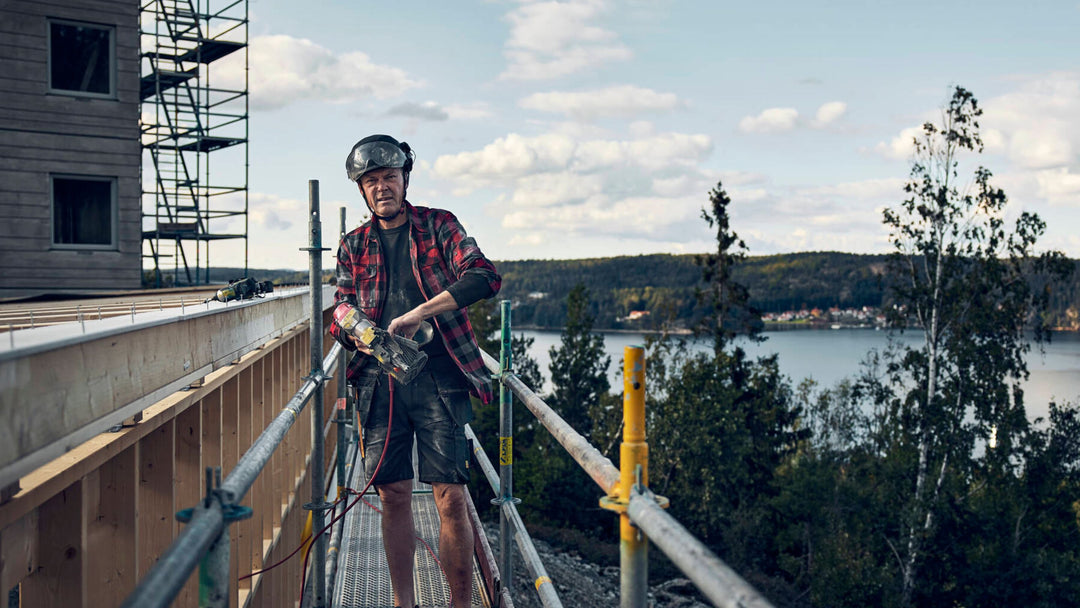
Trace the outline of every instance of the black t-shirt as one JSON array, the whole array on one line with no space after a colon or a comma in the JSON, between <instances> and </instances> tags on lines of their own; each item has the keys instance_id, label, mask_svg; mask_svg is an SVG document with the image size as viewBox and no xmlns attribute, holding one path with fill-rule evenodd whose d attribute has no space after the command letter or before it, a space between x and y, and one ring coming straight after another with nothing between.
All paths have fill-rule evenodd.
<instances>
[{"instance_id":1,"label":"black t-shirt","mask_svg":"<svg viewBox=\"0 0 1080 608\"><path fill-rule=\"evenodd\" d=\"M386 329L392 320L410 311L426 301L412 272L409 250L409 223L395 228L377 230L382 245L387 275L387 296L381 316L376 322L379 327ZM435 338L421 348L431 358L448 354L441 338L436 334ZM429 318L429 324L435 322Z\"/></svg>"}]
</instances>

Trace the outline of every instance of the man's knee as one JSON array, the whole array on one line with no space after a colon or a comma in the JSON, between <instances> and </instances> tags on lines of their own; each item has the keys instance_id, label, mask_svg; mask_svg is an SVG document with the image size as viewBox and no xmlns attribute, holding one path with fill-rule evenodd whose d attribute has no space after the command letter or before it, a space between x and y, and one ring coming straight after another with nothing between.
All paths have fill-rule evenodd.
<instances>
[{"instance_id":1,"label":"man's knee","mask_svg":"<svg viewBox=\"0 0 1080 608\"><path fill-rule=\"evenodd\" d=\"M403 480L401 481L376 486L382 504L390 509L407 507L411 505L412 493L412 480Z\"/></svg>"},{"instance_id":2,"label":"man's knee","mask_svg":"<svg viewBox=\"0 0 1080 608\"><path fill-rule=\"evenodd\" d=\"M453 484L437 483L433 485L433 493L437 507L441 516L461 517L465 517L467 513L466 499L465 494L465 486L461 484Z\"/></svg>"}]
</instances>

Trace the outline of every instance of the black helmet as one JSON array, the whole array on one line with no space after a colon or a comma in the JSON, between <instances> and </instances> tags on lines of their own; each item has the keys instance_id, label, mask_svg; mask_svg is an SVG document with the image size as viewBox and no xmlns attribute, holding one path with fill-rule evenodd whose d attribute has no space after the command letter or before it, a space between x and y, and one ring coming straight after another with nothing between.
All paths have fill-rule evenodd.
<instances>
[{"instance_id":1,"label":"black helmet","mask_svg":"<svg viewBox=\"0 0 1080 608\"><path fill-rule=\"evenodd\" d=\"M364 138L354 145L346 160L345 166L349 180L355 182L370 170L382 168L401 168L406 176L411 172L415 155L407 143L398 141L392 137L387 135L376 134Z\"/></svg>"}]
</instances>

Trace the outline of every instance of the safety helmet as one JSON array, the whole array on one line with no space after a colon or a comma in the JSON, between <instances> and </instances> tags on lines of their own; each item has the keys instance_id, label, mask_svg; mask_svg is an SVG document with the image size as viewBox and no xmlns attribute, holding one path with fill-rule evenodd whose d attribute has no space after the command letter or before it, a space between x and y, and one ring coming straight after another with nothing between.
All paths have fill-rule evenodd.
<instances>
[{"instance_id":1,"label":"safety helmet","mask_svg":"<svg viewBox=\"0 0 1080 608\"><path fill-rule=\"evenodd\" d=\"M407 179L408 175L412 168L415 155L408 144L404 142L400 142L388 135L376 134L364 138L354 145L346 160L345 166L349 180L355 182L361 178L364 174L372 170L382 168L401 168Z\"/></svg>"}]
</instances>

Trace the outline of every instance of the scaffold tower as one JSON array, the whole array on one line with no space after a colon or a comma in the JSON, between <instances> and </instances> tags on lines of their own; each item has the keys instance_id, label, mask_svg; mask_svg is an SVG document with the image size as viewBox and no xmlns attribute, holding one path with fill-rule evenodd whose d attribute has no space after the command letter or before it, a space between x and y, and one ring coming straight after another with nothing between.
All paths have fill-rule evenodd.
<instances>
[{"instance_id":1,"label":"scaffold tower","mask_svg":"<svg viewBox=\"0 0 1080 608\"><path fill-rule=\"evenodd\" d=\"M164 275L171 274L173 285L194 285L210 283L211 243L242 240L245 274L248 266L248 102L248 0L146 0L141 7L141 133L143 149L143 256L152 266L152 285L161 286L169 281ZM220 266L239 267L239 247L230 247L226 257L213 260Z\"/></svg>"}]
</instances>

